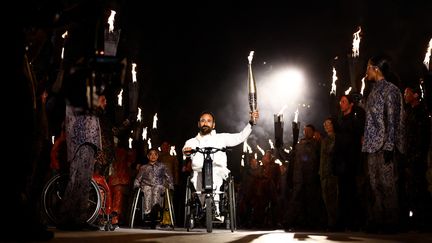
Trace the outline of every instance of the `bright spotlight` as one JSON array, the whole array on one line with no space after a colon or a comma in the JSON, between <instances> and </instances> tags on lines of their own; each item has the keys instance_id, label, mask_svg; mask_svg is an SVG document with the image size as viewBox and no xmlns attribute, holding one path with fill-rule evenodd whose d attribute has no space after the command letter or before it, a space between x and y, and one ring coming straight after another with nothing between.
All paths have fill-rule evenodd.
<instances>
[{"instance_id":1,"label":"bright spotlight","mask_svg":"<svg viewBox=\"0 0 432 243\"><path fill-rule=\"evenodd\" d=\"M278 85L278 87L286 92L286 91L295 93L301 91L305 79L303 74L300 70L293 68L288 68L290 69L283 70L275 74L273 78L274 82Z\"/></svg>"}]
</instances>

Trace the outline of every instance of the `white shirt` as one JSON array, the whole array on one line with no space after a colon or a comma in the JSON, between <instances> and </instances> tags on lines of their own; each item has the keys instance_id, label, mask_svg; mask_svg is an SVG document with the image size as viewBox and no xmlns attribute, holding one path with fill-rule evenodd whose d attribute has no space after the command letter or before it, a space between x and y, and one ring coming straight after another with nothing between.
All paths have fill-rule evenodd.
<instances>
[{"instance_id":1,"label":"white shirt","mask_svg":"<svg viewBox=\"0 0 432 243\"><path fill-rule=\"evenodd\" d=\"M193 149L197 148L210 147L219 148L232 147L237 145L245 141L252 131L252 126L249 123L241 132L237 133L218 133L214 130L209 134L203 136L199 134L195 137L187 140L183 148L188 147ZM226 179L230 171L228 170L227 165L227 157L225 152L219 151L212 155L213 163L213 174L221 176L224 179ZM202 153L196 153L191 155L192 163L192 168L194 171L201 172L203 166L204 156Z\"/></svg>"}]
</instances>

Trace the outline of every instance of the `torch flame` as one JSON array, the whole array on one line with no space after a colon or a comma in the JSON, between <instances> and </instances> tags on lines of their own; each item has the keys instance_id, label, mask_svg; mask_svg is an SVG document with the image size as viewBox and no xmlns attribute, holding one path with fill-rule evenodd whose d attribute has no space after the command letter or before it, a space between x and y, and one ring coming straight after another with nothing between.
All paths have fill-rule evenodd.
<instances>
[{"instance_id":1,"label":"torch flame","mask_svg":"<svg viewBox=\"0 0 432 243\"><path fill-rule=\"evenodd\" d=\"M244 157L245 157L243 153L241 161L241 167L244 167Z\"/></svg>"},{"instance_id":2,"label":"torch flame","mask_svg":"<svg viewBox=\"0 0 432 243\"><path fill-rule=\"evenodd\" d=\"M131 138L130 137L128 141L129 143L129 148L132 149L132 143L133 139Z\"/></svg>"},{"instance_id":3,"label":"torch flame","mask_svg":"<svg viewBox=\"0 0 432 243\"><path fill-rule=\"evenodd\" d=\"M257 144L257 148L262 154L263 156L265 153L265 151L258 145Z\"/></svg>"},{"instance_id":4,"label":"torch flame","mask_svg":"<svg viewBox=\"0 0 432 243\"><path fill-rule=\"evenodd\" d=\"M286 103L282 108L277 115L279 116L283 114L283 112L287 107Z\"/></svg>"},{"instance_id":5,"label":"torch flame","mask_svg":"<svg viewBox=\"0 0 432 243\"><path fill-rule=\"evenodd\" d=\"M299 115L298 106L295 112L294 122L297 123L298 121L298 113Z\"/></svg>"},{"instance_id":6,"label":"torch flame","mask_svg":"<svg viewBox=\"0 0 432 243\"><path fill-rule=\"evenodd\" d=\"M145 127L142 132L142 138L143 140L147 139L147 127Z\"/></svg>"},{"instance_id":7,"label":"torch flame","mask_svg":"<svg viewBox=\"0 0 432 243\"><path fill-rule=\"evenodd\" d=\"M361 92L361 95L363 95L365 87L365 77L363 77L361 81L362 83L361 90L360 94Z\"/></svg>"},{"instance_id":8,"label":"torch flame","mask_svg":"<svg viewBox=\"0 0 432 243\"><path fill-rule=\"evenodd\" d=\"M153 120L153 129L156 129L157 127L157 119L158 121L157 113L155 113Z\"/></svg>"},{"instance_id":9,"label":"torch flame","mask_svg":"<svg viewBox=\"0 0 432 243\"><path fill-rule=\"evenodd\" d=\"M120 92L117 96L118 100L118 105L121 106L122 106L122 96L123 90L122 88Z\"/></svg>"},{"instance_id":10,"label":"torch flame","mask_svg":"<svg viewBox=\"0 0 432 243\"><path fill-rule=\"evenodd\" d=\"M142 112L141 108L138 107L137 121L141 121L142 120L141 116L142 118L141 112Z\"/></svg>"},{"instance_id":11,"label":"torch flame","mask_svg":"<svg viewBox=\"0 0 432 243\"><path fill-rule=\"evenodd\" d=\"M137 80L136 73L137 75L136 68L137 64L136 63L132 63L132 72L131 70L132 76L132 81L133 83L137 82Z\"/></svg>"},{"instance_id":12,"label":"torch flame","mask_svg":"<svg viewBox=\"0 0 432 243\"><path fill-rule=\"evenodd\" d=\"M257 159L257 153L254 153L254 158Z\"/></svg>"},{"instance_id":13,"label":"torch flame","mask_svg":"<svg viewBox=\"0 0 432 243\"><path fill-rule=\"evenodd\" d=\"M336 80L338 79L337 77L337 73L335 68L333 67L332 85L331 89L330 94L336 94Z\"/></svg>"},{"instance_id":14,"label":"torch flame","mask_svg":"<svg viewBox=\"0 0 432 243\"><path fill-rule=\"evenodd\" d=\"M244 153L249 152L247 153L252 153L252 149L251 148L248 144L246 140L245 140L243 144L243 151Z\"/></svg>"},{"instance_id":15,"label":"torch flame","mask_svg":"<svg viewBox=\"0 0 432 243\"><path fill-rule=\"evenodd\" d=\"M345 91L345 95L349 95L349 94L351 91L352 87L350 87Z\"/></svg>"},{"instance_id":16,"label":"torch flame","mask_svg":"<svg viewBox=\"0 0 432 243\"><path fill-rule=\"evenodd\" d=\"M270 148L273 149L274 149L274 145L271 139L269 139Z\"/></svg>"},{"instance_id":17,"label":"torch flame","mask_svg":"<svg viewBox=\"0 0 432 243\"><path fill-rule=\"evenodd\" d=\"M426 54L425 55L424 61L423 62L426 66L429 71L429 65L431 57L432 45L432 37L431 40L430 39Z\"/></svg>"},{"instance_id":18,"label":"torch flame","mask_svg":"<svg viewBox=\"0 0 432 243\"><path fill-rule=\"evenodd\" d=\"M248 57L249 64L251 64L253 59L254 51L250 51L250 53Z\"/></svg>"},{"instance_id":19,"label":"torch flame","mask_svg":"<svg viewBox=\"0 0 432 243\"><path fill-rule=\"evenodd\" d=\"M353 42L352 53L352 57L357 57L359 56L360 40L361 26L359 26L358 29L358 31L353 34Z\"/></svg>"},{"instance_id":20,"label":"torch flame","mask_svg":"<svg viewBox=\"0 0 432 243\"><path fill-rule=\"evenodd\" d=\"M114 27L114 20L116 12L117 11L111 10L111 13L108 19L109 29L110 34L112 31L113 33Z\"/></svg>"},{"instance_id":21,"label":"torch flame","mask_svg":"<svg viewBox=\"0 0 432 243\"><path fill-rule=\"evenodd\" d=\"M278 159L276 159L274 163L280 165L278 166L282 166L282 162Z\"/></svg>"},{"instance_id":22,"label":"torch flame","mask_svg":"<svg viewBox=\"0 0 432 243\"><path fill-rule=\"evenodd\" d=\"M170 155L173 156L177 156L176 149L175 151L175 146L171 146L170 149Z\"/></svg>"},{"instance_id":23,"label":"torch flame","mask_svg":"<svg viewBox=\"0 0 432 243\"><path fill-rule=\"evenodd\" d=\"M151 139L150 137L147 142L148 144L148 149L151 149L152 148Z\"/></svg>"},{"instance_id":24,"label":"torch flame","mask_svg":"<svg viewBox=\"0 0 432 243\"><path fill-rule=\"evenodd\" d=\"M68 35L68 31L66 31L62 34L62 38L65 39L66 39L66 38ZM62 48L61 55L61 59L64 59L64 45Z\"/></svg>"}]
</instances>

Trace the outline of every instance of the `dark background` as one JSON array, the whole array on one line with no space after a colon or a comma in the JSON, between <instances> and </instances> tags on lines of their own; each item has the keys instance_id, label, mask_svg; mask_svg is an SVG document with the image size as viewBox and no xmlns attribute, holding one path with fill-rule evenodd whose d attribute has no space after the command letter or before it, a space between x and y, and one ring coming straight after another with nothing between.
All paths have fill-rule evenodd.
<instances>
[{"instance_id":1,"label":"dark background","mask_svg":"<svg viewBox=\"0 0 432 243\"><path fill-rule=\"evenodd\" d=\"M280 4L269 1L246 2L222 1L201 2L177 1L173 3L166 1L94 1L100 6L117 11L115 28L122 30L117 56L137 63L138 81L140 86L139 105L143 110L143 123L151 127L154 113L158 113L158 136L160 141L167 140L176 146L178 154L186 139L196 135L198 115L203 110L210 110L216 113L217 132L239 132L247 122L249 109L247 102L247 57L251 50L255 50L254 65L258 91L258 106L261 118L249 141L253 147L258 144L265 149L269 147L267 140L274 139L273 115L279 110L272 110L264 104L270 97L259 96L266 74L276 67L287 65L299 65L307 73L306 94L299 102L311 105L310 109L300 110L300 121L302 125L312 123L321 131L323 119L330 114L329 95L333 66L338 72L337 97L350 86L348 60L347 56L351 53L353 33L362 26L358 76L363 74L368 58L379 53L386 53L392 58L394 69L402 80L401 89L409 83L418 82L419 78L425 75L423 61L428 43L432 35L432 1L377 0L363 1L359 0L347 1L340 0L320 1L286 1ZM92 1L33 1L16 9L22 14L18 21L27 29L41 25L51 36L93 14L87 7ZM293 110L289 109L285 112L284 140L288 147L291 142L291 122ZM239 168L241 145L231 151L232 168ZM61 18L72 8L76 8L68 18ZM51 21L57 13L63 22ZM53 58L51 52L46 58Z\"/></svg>"}]
</instances>

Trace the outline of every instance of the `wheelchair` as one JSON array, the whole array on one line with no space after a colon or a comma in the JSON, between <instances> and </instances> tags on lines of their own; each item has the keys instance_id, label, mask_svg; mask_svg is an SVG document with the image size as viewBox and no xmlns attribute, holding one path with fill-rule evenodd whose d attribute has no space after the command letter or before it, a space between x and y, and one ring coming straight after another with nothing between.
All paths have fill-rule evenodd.
<instances>
[{"instance_id":1,"label":"wheelchair","mask_svg":"<svg viewBox=\"0 0 432 243\"><path fill-rule=\"evenodd\" d=\"M136 221L136 212L140 212L140 221L146 223L145 215L144 210L144 194L140 187L135 189L135 190L131 207L129 220L129 224L130 228L134 228ZM164 215L166 213L168 213L170 222L169 226L174 230L175 224L175 220L174 207L173 203L172 194L168 188L165 188L164 199L163 198L164 203L161 207L159 212L155 212L158 214L158 221L159 223L163 221Z\"/></svg>"},{"instance_id":2,"label":"wheelchair","mask_svg":"<svg viewBox=\"0 0 432 243\"><path fill-rule=\"evenodd\" d=\"M220 224L233 232L236 230L236 206L234 185L234 178L230 175L224 182L222 186L223 191L213 191L213 195L205 195L205 209L199 199L199 194L204 194L204 191L195 191L194 187L190 181L191 177L188 177L187 182L185 197L184 227L186 228L188 232L192 229L200 225L205 227L208 233L211 233L213 229L213 224ZM219 209L221 216L224 216L224 221L215 221L215 214L216 211L215 206L214 197L217 192L220 196Z\"/></svg>"},{"instance_id":3,"label":"wheelchair","mask_svg":"<svg viewBox=\"0 0 432 243\"><path fill-rule=\"evenodd\" d=\"M63 197L68 181L68 174L58 174L51 178L44 187L41 198L42 202L43 212L50 224L57 225L61 214L60 210L62 203ZM104 229L106 231L112 231L115 229L111 222L111 218L115 216L115 212L108 212L106 201L106 197L109 193L106 188L96 182L93 178L91 181L88 203L88 216L87 223L93 223L98 221L97 225Z\"/></svg>"}]
</instances>

